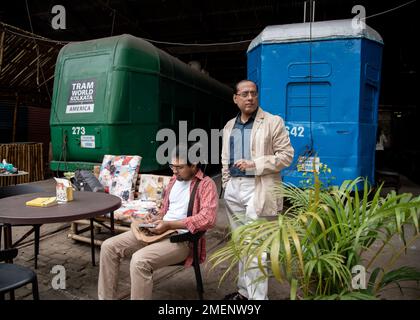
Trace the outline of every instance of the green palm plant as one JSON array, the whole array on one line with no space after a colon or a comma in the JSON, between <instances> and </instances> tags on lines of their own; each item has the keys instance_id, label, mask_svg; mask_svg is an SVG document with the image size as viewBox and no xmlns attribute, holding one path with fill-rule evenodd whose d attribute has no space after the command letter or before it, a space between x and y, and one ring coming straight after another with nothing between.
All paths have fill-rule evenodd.
<instances>
[{"instance_id":1,"label":"green palm plant","mask_svg":"<svg viewBox=\"0 0 420 320\"><path fill-rule=\"evenodd\" d=\"M222 282L239 260L245 261L245 268L251 268L251 263L256 257L264 278L274 276L277 281L290 283L290 299L371 299L379 297L382 290L388 285L408 280L420 280L420 272L412 268L406 267L392 270L395 263L408 246L419 237L420 198L407 193L402 194L390 193L385 197L380 197L381 187L374 191L364 179L359 178L352 181L344 181L340 187L323 189L315 172L313 188L302 189L286 184L276 186L274 192L281 193L290 204L289 208L274 221L260 219L252 223L238 228L232 232L230 241L211 255L210 260L214 267L228 261L228 267L220 280ZM394 253L385 268L377 268L372 271L367 288L356 290L352 289L352 268L358 265L365 265L368 271L376 259L390 243L393 236L399 236L402 242L402 247ZM269 259L268 266L264 267L261 262L263 255L268 253ZM362 259L368 250L373 257L367 263ZM407 225L413 225L414 234L406 233ZM378 249L372 245L378 241L382 244ZM359 194L358 187L362 183L364 189Z\"/></svg>"}]
</instances>

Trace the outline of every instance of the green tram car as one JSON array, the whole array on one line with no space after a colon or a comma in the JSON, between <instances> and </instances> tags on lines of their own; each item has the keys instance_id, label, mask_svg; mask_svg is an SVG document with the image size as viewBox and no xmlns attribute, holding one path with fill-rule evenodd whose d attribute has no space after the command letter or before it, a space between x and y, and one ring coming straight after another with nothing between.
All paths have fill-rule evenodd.
<instances>
[{"instance_id":1,"label":"green tram car","mask_svg":"<svg viewBox=\"0 0 420 320\"><path fill-rule=\"evenodd\" d=\"M156 150L162 142L156 141L156 134L160 129L167 128L174 130L177 135L179 121L187 121L188 129L201 128L210 133L210 129L221 129L229 118L234 116L236 109L232 101L232 89L173 57L144 40L127 34L106 38L68 44L61 49L56 64L53 96L50 122L53 159L50 163L50 168L54 171L73 171L77 169L90 169L101 163L105 154L126 155L142 155L141 172L154 172L166 169L156 161Z\"/></svg>"}]
</instances>

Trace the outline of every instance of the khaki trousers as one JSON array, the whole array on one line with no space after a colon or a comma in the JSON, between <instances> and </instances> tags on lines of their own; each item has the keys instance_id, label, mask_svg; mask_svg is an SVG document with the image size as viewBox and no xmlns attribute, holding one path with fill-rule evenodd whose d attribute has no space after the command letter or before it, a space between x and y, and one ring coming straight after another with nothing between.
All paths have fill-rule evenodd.
<instances>
[{"instance_id":1,"label":"khaki trousers","mask_svg":"<svg viewBox=\"0 0 420 320\"><path fill-rule=\"evenodd\" d=\"M131 300L141 300L152 299L153 281L153 271L165 266L180 263L186 259L190 251L189 242L171 243L168 237L167 238L155 243L147 245L136 239L131 230L124 233L110 238L102 243L100 254L100 266L98 284L98 298L101 300L108 300L115 299L118 286L119 266L123 258L131 257L130 267L131 289Z\"/></svg>"}]
</instances>

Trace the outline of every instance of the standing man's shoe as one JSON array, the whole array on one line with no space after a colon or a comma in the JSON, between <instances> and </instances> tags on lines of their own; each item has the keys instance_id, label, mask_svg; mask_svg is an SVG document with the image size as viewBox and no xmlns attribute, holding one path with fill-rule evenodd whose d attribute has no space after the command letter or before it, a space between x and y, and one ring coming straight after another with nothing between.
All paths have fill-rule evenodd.
<instances>
[{"instance_id":1,"label":"standing man's shoe","mask_svg":"<svg viewBox=\"0 0 420 320\"><path fill-rule=\"evenodd\" d=\"M248 298L242 295L238 292L234 292L234 293L229 294L224 297L223 300L248 300Z\"/></svg>"}]
</instances>

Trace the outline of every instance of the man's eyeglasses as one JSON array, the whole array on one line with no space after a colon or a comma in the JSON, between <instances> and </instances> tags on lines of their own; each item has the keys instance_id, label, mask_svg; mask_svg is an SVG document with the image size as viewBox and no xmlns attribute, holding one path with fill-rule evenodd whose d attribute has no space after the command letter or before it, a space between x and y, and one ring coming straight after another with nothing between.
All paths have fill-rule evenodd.
<instances>
[{"instance_id":1,"label":"man's eyeglasses","mask_svg":"<svg viewBox=\"0 0 420 320\"><path fill-rule=\"evenodd\" d=\"M172 170L180 170L184 169L186 165L177 165L169 164L169 168Z\"/></svg>"},{"instance_id":2,"label":"man's eyeglasses","mask_svg":"<svg viewBox=\"0 0 420 320\"><path fill-rule=\"evenodd\" d=\"M258 93L257 91L242 91L244 92L237 93L235 94L243 98L247 98L250 93L251 97L257 97Z\"/></svg>"}]
</instances>

